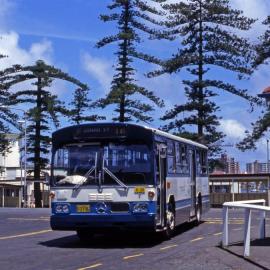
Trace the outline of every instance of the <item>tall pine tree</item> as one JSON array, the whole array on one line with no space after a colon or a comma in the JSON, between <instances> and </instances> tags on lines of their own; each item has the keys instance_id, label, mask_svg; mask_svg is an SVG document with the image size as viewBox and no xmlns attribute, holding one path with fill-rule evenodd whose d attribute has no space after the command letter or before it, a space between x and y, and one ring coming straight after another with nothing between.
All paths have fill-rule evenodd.
<instances>
[{"instance_id":1,"label":"tall pine tree","mask_svg":"<svg viewBox=\"0 0 270 270\"><path fill-rule=\"evenodd\" d=\"M258 100L249 96L246 90L238 89L235 85L223 81L217 74L217 69L231 72L240 75L248 75L252 72L250 62L252 53L248 41L237 34L234 34L232 30L249 30L254 21L242 15L242 11L236 10L231 8L228 0L188 0L175 3L166 3L162 5L168 14L165 24L166 30L160 33L160 38L165 38L173 41L180 38L181 44L177 52L168 60L163 62L162 68L155 72L149 73L150 77L166 73L176 73L184 71L189 73L188 79L183 80L187 101L184 105L180 102L167 112L162 119L170 122L163 128L168 131L173 130L177 133L183 134L197 141L209 146L212 152L212 156L217 154L221 151L220 144L224 135L217 130L220 118L215 115L219 109L213 100L215 96L219 95L221 91L225 91L253 102ZM192 127L186 130L186 126Z\"/></svg>"},{"instance_id":2,"label":"tall pine tree","mask_svg":"<svg viewBox=\"0 0 270 270\"><path fill-rule=\"evenodd\" d=\"M249 149L256 149L256 142L261 139L264 135L270 128L270 105L267 101L266 108L266 112L254 123L252 123L252 133L246 131L246 137L237 145L239 149L243 151ZM261 64L269 64L270 56L270 15L263 23L267 28L265 32L259 39L259 43L256 47L256 51L257 53L254 62L254 68L258 68ZM267 98L269 102L269 96L265 98Z\"/></svg>"},{"instance_id":3,"label":"tall pine tree","mask_svg":"<svg viewBox=\"0 0 270 270\"><path fill-rule=\"evenodd\" d=\"M10 132L10 125L14 125L17 126L16 121L17 123L17 118L16 114L12 113L12 111L8 108L1 106L6 103L9 98L9 93L5 84L0 80L0 155L3 154L8 151L10 145L7 137L6 134ZM0 60L6 57L8 57L0 53Z\"/></svg>"},{"instance_id":4,"label":"tall pine tree","mask_svg":"<svg viewBox=\"0 0 270 270\"><path fill-rule=\"evenodd\" d=\"M116 73L113 78L110 91L106 97L98 101L96 105L103 108L112 104L116 105L115 111L118 115L113 118L114 121L124 122L134 120L146 122L152 121L152 117L148 114L153 111L153 104L159 107L163 106L163 102L150 91L136 84L134 77L136 71L132 66L133 59L138 58L153 62L159 62L155 58L137 50L135 45L142 41L140 33L145 33L149 35L155 35L155 30L148 25L160 25L159 21L155 20L153 15L158 16L162 14L153 6L142 0L112 0L112 2L107 8L112 11L109 15L101 15L100 19L105 22L116 22L118 26L118 33L104 38L97 43L97 47L100 48L109 44L114 43L118 44L118 49L116 53L117 59ZM162 2L162 0L151 0L152 4ZM142 101L144 99L149 101Z\"/></svg>"},{"instance_id":5,"label":"tall pine tree","mask_svg":"<svg viewBox=\"0 0 270 270\"><path fill-rule=\"evenodd\" d=\"M90 122L99 120L103 120L106 118L101 116L95 115L89 115L89 110L92 108L91 101L88 97L89 92L89 88L77 88L74 93L73 96L73 100L68 104L72 107L69 111L69 117L70 121L76 124L80 124L83 122Z\"/></svg>"},{"instance_id":6,"label":"tall pine tree","mask_svg":"<svg viewBox=\"0 0 270 270\"><path fill-rule=\"evenodd\" d=\"M8 105L21 104L29 104L33 106L28 111L28 137L28 151L30 154L28 161L32 163L35 183L34 184L34 191L36 207L41 207L41 196L40 185L38 181L41 177L41 173L48 163L47 155L49 151L50 136L48 134L52 121L57 127L59 124L59 115L68 113L56 95L52 95L50 91L51 84L54 79L60 79L71 83L82 89L87 89L87 85L74 78L54 67L46 64L42 60L38 60L35 65L22 67L18 65L0 72L0 79L5 85L8 88L16 84L28 81L35 81L31 84L35 87L32 89L20 90L10 96Z\"/></svg>"}]
</instances>

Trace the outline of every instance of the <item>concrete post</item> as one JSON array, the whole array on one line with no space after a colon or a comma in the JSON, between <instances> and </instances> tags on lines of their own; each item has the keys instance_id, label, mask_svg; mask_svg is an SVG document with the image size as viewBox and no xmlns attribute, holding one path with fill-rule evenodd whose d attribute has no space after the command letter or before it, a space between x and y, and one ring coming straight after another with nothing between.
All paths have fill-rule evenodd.
<instances>
[{"instance_id":1,"label":"concrete post","mask_svg":"<svg viewBox=\"0 0 270 270\"><path fill-rule=\"evenodd\" d=\"M249 257L250 255L250 235L251 219L251 209L246 209L245 212L245 222L244 239L244 257Z\"/></svg>"},{"instance_id":2,"label":"concrete post","mask_svg":"<svg viewBox=\"0 0 270 270\"><path fill-rule=\"evenodd\" d=\"M261 211L260 216L259 232L259 239L264 239L265 237L265 223L266 213L265 211Z\"/></svg>"},{"instance_id":3,"label":"concrete post","mask_svg":"<svg viewBox=\"0 0 270 270\"><path fill-rule=\"evenodd\" d=\"M222 247L227 247L228 245L228 209L230 208L223 206L223 230L222 243Z\"/></svg>"},{"instance_id":4,"label":"concrete post","mask_svg":"<svg viewBox=\"0 0 270 270\"><path fill-rule=\"evenodd\" d=\"M3 186L2 191L2 207L5 207L5 189Z\"/></svg>"}]
</instances>

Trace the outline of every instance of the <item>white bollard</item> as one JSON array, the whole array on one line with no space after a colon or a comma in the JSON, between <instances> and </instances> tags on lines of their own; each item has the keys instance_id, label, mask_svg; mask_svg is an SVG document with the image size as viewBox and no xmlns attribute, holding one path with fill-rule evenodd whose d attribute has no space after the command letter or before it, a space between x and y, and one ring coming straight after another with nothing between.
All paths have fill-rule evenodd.
<instances>
[{"instance_id":1,"label":"white bollard","mask_svg":"<svg viewBox=\"0 0 270 270\"><path fill-rule=\"evenodd\" d=\"M264 239L265 237L265 223L266 213L265 211L261 211L260 216L259 232L259 239Z\"/></svg>"},{"instance_id":2,"label":"white bollard","mask_svg":"<svg viewBox=\"0 0 270 270\"><path fill-rule=\"evenodd\" d=\"M223 206L223 230L222 243L222 247L227 247L228 245L228 212L229 208L225 206Z\"/></svg>"},{"instance_id":3,"label":"white bollard","mask_svg":"<svg viewBox=\"0 0 270 270\"><path fill-rule=\"evenodd\" d=\"M244 239L244 257L246 257L250 256L250 233L251 217L251 209L246 209L245 212L245 222Z\"/></svg>"}]
</instances>

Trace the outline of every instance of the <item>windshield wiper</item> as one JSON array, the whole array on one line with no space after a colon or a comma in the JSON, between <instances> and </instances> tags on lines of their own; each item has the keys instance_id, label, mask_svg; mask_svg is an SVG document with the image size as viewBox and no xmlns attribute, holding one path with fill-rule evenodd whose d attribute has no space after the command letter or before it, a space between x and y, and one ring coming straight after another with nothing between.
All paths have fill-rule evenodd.
<instances>
[{"instance_id":1,"label":"windshield wiper","mask_svg":"<svg viewBox=\"0 0 270 270\"><path fill-rule=\"evenodd\" d=\"M115 183L116 181L122 188L127 189L129 188L116 176L106 167L105 168L104 162L105 164L104 159L104 154L103 157L102 168L103 172L107 173L114 181L115 179ZM104 178L104 173L103 175L103 180Z\"/></svg>"},{"instance_id":2,"label":"windshield wiper","mask_svg":"<svg viewBox=\"0 0 270 270\"><path fill-rule=\"evenodd\" d=\"M95 161L95 165L89 169L83 177L86 178L82 180L82 181L75 185L73 189L76 190L80 188L82 184L83 185L89 178L96 180L97 178L97 153L96 151ZM90 175L94 172L95 172L95 173L94 177Z\"/></svg>"}]
</instances>

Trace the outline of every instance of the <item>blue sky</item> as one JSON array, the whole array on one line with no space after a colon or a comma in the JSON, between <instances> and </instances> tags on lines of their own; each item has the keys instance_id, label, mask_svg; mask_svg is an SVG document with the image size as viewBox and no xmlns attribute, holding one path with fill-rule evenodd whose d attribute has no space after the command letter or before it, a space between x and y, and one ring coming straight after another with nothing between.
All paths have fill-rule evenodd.
<instances>
[{"instance_id":1,"label":"blue sky","mask_svg":"<svg viewBox=\"0 0 270 270\"><path fill-rule=\"evenodd\" d=\"M90 98L95 99L102 96L108 92L110 82L113 75L112 67L115 62L114 50L116 46L111 46L101 49L94 48L95 42L101 38L112 33L115 25L101 22L98 18L99 13L107 13L106 6L110 1L104 0L0 0L0 31L2 38L0 42L0 52L9 55L9 58L0 61L0 69L16 63L29 65L39 59L43 59L49 63L59 67L89 85L91 89ZM227 134L226 143L234 143L243 138L245 129L249 129L258 116L261 109L257 109L253 114L249 112L249 104L237 97L222 92L216 100L221 108L219 115L223 117L221 124L221 130ZM153 79L145 79L144 73L156 67L137 61L136 66L140 71L137 76L138 82L153 91L165 100L167 110L177 102L185 102L181 80L185 78L185 73L170 75L166 75ZM246 15L259 19L251 31L244 33L256 43L256 37L265 30L260 23L270 13L270 0L232 0L234 7L243 9ZM212 74L229 82L235 82L240 87L248 89L251 94L256 95L266 87L270 85L270 81L268 73L269 66L261 66L248 81L238 82L232 74L215 69ZM226 148L227 152L241 162L243 170L245 162L259 160L263 162L266 158L266 138L259 142L257 151L242 153L233 147ZM176 43L147 41L139 47L162 58L167 56L176 51ZM54 92L58 94L61 99L69 101L73 88L62 82L54 82ZM159 118L165 110L158 110L152 115L155 120L152 124L155 128L160 126ZM112 109L101 112L110 117ZM62 125L68 125L65 120Z\"/></svg>"}]
</instances>

